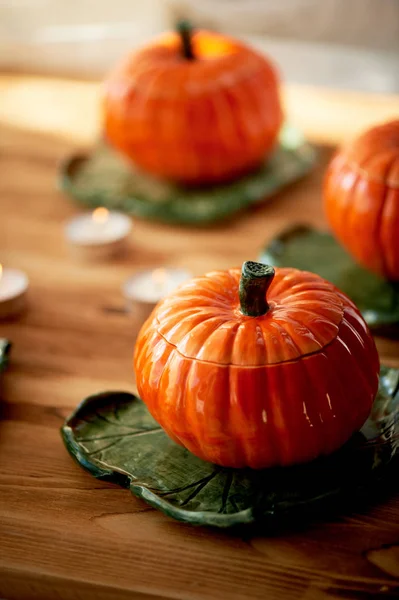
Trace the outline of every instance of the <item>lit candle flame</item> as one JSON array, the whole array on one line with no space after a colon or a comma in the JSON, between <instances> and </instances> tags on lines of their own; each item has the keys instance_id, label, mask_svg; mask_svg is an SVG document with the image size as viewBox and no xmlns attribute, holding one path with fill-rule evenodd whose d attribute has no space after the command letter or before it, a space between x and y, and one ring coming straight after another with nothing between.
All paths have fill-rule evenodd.
<instances>
[{"instance_id":1,"label":"lit candle flame","mask_svg":"<svg viewBox=\"0 0 399 600\"><path fill-rule=\"evenodd\" d=\"M104 223L108 220L109 216L109 212L107 208L103 207L98 207L93 211L92 216L93 221L100 224Z\"/></svg>"},{"instance_id":2,"label":"lit candle flame","mask_svg":"<svg viewBox=\"0 0 399 600\"><path fill-rule=\"evenodd\" d=\"M3 267L1 263L0 264L0 280L2 277L3 271Z\"/></svg>"}]
</instances>

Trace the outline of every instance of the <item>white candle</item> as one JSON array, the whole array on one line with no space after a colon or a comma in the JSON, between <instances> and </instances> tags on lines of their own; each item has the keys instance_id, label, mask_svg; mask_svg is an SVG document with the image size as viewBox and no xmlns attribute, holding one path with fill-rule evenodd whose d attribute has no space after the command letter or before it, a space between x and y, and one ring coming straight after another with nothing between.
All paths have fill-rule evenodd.
<instances>
[{"instance_id":1,"label":"white candle","mask_svg":"<svg viewBox=\"0 0 399 600\"><path fill-rule=\"evenodd\" d=\"M13 269L3 269L2 265L0 265L0 318L5 318L16 314L22 310L25 304L25 295L29 284L28 279L25 273L19 270Z\"/></svg>"},{"instance_id":2,"label":"white candle","mask_svg":"<svg viewBox=\"0 0 399 600\"><path fill-rule=\"evenodd\" d=\"M82 258L94 259L105 258L119 253L124 247L126 243L127 237L131 230L131 219L127 216L121 213L114 211L110 211L103 207L99 207L91 213L77 216L68 222L65 229L66 238L72 250Z\"/></svg>"},{"instance_id":3,"label":"white candle","mask_svg":"<svg viewBox=\"0 0 399 600\"><path fill-rule=\"evenodd\" d=\"M174 291L179 285L192 278L192 274L188 270L180 268L157 268L157 269L138 272L125 282L122 288L123 294L128 301L130 310L134 313L136 313L142 318L146 318L160 300Z\"/></svg>"}]
</instances>

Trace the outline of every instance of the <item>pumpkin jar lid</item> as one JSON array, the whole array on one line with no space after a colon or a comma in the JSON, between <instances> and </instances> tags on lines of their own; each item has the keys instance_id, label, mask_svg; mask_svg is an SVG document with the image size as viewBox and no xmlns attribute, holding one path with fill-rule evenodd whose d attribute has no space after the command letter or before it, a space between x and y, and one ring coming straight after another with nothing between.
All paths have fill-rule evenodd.
<instances>
[{"instance_id":1,"label":"pumpkin jar lid","mask_svg":"<svg viewBox=\"0 0 399 600\"><path fill-rule=\"evenodd\" d=\"M157 332L182 355L191 359L223 365L260 366L292 361L321 351L336 338L344 313L344 307L341 296L334 286L314 273L302 272L300 280L296 269L279 269L275 272L272 267L250 261L244 264L241 272L237 268L226 271L212 272L183 284L174 295L165 299L156 309L155 315Z\"/></svg>"},{"instance_id":2,"label":"pumpkin jar lid","mask_svg":"<svg viewBox=\"0 0 399 600\"><path fill-rule=\"evenodd\" d=\"M399 119L371 128L357 138L343 150L343 157L367 179L383 183L393 188L399 187Z\"/></svg>"}]
</instances>

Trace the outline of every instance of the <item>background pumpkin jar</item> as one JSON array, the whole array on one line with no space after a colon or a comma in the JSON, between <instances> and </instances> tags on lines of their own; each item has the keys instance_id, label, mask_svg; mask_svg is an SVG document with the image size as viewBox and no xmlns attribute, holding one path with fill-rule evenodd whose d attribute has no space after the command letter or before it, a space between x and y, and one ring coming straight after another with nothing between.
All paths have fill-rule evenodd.
<instances>
[{"instance_id":1,"label":"background pumpkin jar","mask_svg":"<svg viewBox=\"0 0 399 600\"><path fill-rule=\"evenodd\" d=\"M104 130L108 141L127 158L145 171L159 177L190 185L214 184L233 180L256 168L274 148L283 118L279 94L279 82L275 69L266 57L235 39L215 32L200 30L192 32L188 23L181 22L177 32L166 34L139 50L132 53L112 71L104 86Z\"/></svg>"}]
</instances>

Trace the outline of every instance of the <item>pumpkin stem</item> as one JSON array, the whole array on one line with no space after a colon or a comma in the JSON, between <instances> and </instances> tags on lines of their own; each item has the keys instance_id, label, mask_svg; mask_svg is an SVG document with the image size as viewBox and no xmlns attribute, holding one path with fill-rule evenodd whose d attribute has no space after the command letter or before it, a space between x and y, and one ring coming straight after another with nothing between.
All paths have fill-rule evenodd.
<instances>
[{"instance_id":1,"label":"pumpkin stem","mask_svg":"<svg viewBox=\"0 0 399 600\"><path fill-rule=\"evenodd\" d=\"M266 295L275 275L275 271L273 267L268 265L251 261L247 261L243 263L241 277L239 287L239 294L241 311L244 315L257 317L266 314L270 308L267 301Z\"/></svg>"},{"instance_id":2,"label":"pumpkin stem","mask_svg":"<svg viewBox=\"0 0 399 600\"><path fill-rule=\"evenodd\" d=\"M181 39L182 48L182 53L185 59L190 60L194 60L195 56L193 51L192 40L192 27L188 21L182 20L177 25L176 29L179 34Z\"/></svg>"}]
</instances>

